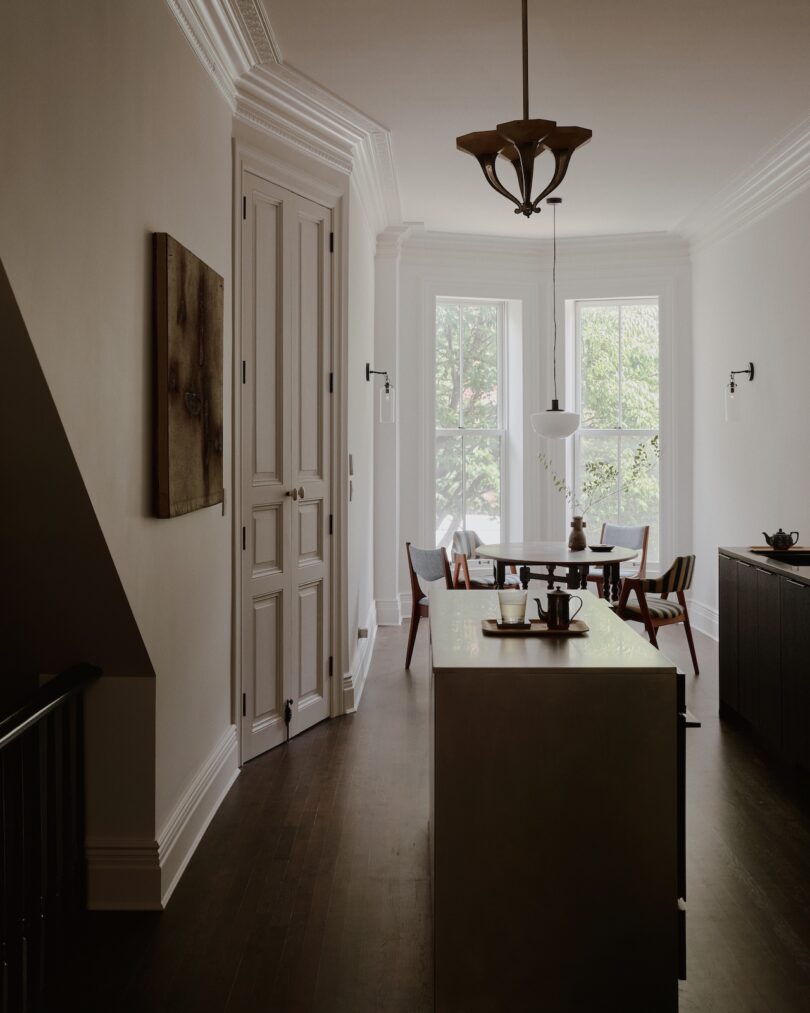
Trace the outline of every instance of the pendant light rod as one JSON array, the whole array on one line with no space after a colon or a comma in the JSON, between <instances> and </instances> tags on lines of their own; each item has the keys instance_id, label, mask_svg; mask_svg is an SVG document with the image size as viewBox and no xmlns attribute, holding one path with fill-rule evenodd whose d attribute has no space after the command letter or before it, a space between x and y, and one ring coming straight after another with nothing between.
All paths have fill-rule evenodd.
<instances>
[{"instance_id":1,"label":"pendant light rod","mask_svg":"<svg viewBox=\"0 0 810 1013\"><path fill-rule=\"evenodd\" d=\"M527 12L528 0L522 0L522 54L523 76L523 120L529 120L529 89L528 66L528 14Z\"/></svg>"}]
</instances>

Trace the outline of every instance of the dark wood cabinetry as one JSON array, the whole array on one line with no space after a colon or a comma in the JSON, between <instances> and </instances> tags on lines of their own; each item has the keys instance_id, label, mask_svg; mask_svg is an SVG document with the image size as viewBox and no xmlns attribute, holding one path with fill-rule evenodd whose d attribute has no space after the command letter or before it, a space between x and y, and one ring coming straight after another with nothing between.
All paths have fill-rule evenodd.
<instances>
[{"instance_id":1,"label":"dark wood cabinetry","mask_svg":"<svg viewBox=\"0 0 810 1013\"><path fill-rule=\"evenodd\" d=\"M782 619L781 642L782 692L782 727L783 749L787 758L810 772L810 587L789 578L781 578L781 599Z\"/></svg>"},{"instance_id":2,"label":"dark wood cabinetry","mask_svg":"<svg viewBox=\"0 0 810 1013\"><path fill-rule=\"evenodd\" d=\"M756 557L746 560L721 552L719 559L720 683L720 714L734 713L741 716L767 746L810 773L810 583L795 579L767 565L759 565Z\"/></svg>"},{"instance_id":3,"label":"dark wood cabinetry","mask_svg":"<svg viewBox=\"0 0 810 1013\"><path fill-rule=\"evenodd\" d=\"M719 650L719 666L720 700L735 710L739 710L738 635L738 561L720 554L719 561L719 623L720 627Z\"/></svg>"}]
</instances>

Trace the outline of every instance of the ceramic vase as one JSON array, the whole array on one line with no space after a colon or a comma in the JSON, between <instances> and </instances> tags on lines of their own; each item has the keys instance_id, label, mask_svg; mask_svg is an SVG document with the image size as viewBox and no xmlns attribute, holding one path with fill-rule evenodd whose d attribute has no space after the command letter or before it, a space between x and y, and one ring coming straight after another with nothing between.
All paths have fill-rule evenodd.
<instances>
[{"instance_id":1,"label":"ceramic vase","mask_svg":"<svg viewBox=\"0 0 810 1013\"><path fill-rule=\"evenodd\" d=\"M571 522L571 526L572 530L568 542L568 546L571 551L577 551L584 550L587 546L587 542L585 532L586 522L582 516L574 516Z\"/></svg>"}]
</instances>

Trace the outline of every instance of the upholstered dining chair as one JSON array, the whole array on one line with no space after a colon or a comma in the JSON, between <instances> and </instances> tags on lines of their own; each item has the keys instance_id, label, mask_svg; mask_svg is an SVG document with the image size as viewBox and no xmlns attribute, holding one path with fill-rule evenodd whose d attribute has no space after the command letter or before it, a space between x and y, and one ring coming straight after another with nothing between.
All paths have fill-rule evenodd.
<instances>
[{"instance_id":1,"label":"upholstered dining chair","mask_svg":"<svg viewBox=\"0 0 810 1013\"><path fill-rule=\"evenodd\" d=\"M650 526L625 526L603 523L601 531L600 542L628 549L637 549L641 554L636 566L635 561L628 567L622 567L621 572L622 579L627 576L644 578L646 574L646 565ZM604 577L602 572L588 574L588 581L595 583L598 597L604 597Z\"/></svg>"},{"instance_id":2,"label":"upholstered dining chair","mask_svg":"<svg viewBox=\"0 0 810 1013\"><path fill-rule=\"evenodd\" d=\"M661 577L648 579L636 577L627 577L623 581L619 600L613 610L624 620L643 622L651 643L658 648L656 632L660 627L680 623L684 625L695 674L699 676L699 669L684 592L689 589L694 571L695 555L676 557L670 568ZM678 601L667 600L669 593L674 593ZM629 599L632 592L636 594L636 603L631 603Z\"/></svg>"},{"instance_id":3,"label":"upholstered dining chair","mask_svg":"<svg viewBox=\"0 0 810 1013\"><path fill-rule=\"evenodd\" d=\"M412 546L410 542L406 542L406 552L410 577L412 597L412 606L407 648L405 669L409 669L420 618L429 616L428 596L422 589L419 582L420 578L428 583L444 579L447 589L453 589L449 562L445 548L431 549L421 549Z\"/></svg>"},{"instance_id":4,"label":"upholstered dining chair","mask_svg":"<svg viewBox=\"0 0 810 1013\"><path fill-rule=\"evenodd\" d=\"M453 587L459 589L463 578L463 587L467 589L492 589L496 587L495 562L487 560L491 565L486 569L476 567L470 568L469 561L478 559L477 550L484 543L475 531L468 530L458 530L454 533L452 545L453 575ZM505 586L520 588L520 582L516 572L516 567L512 565L510 574L506 575Z\"/></svg>"}]
</instances>

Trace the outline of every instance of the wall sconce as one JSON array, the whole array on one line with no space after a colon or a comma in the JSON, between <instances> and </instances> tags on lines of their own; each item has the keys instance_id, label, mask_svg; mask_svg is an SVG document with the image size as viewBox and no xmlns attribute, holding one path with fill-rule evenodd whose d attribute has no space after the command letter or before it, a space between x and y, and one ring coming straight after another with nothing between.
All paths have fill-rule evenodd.
<instances>
[{"instance_id":1,"label":"wall sconce","mask_svg":"<svg viewBox=\"0 0 810 1013\"><path fill-rule=\"evenodd\" d=\"M754 366L753 362L749 362L749 368L730 372L730 380L725 386L725 414L726 422L733 422L738 421L740 412L739 407L739 400L736 396L737 389L739 385L735 379L736 375L747 375L750 383L754 378Z\"/></svg>"},{"instance_id":2,"label":"wall sconce","mask_svg":"<svg viewBox=\"0 0 810 1013\"><path fill-rule=\"evenodd\" d=\"M390 381L388 372L384 370L380 371L371 369L370 364L366 362L366 380L370 381L372 375L380 375L386 377L383 386L380 390L379 407L379 419L380 423L395 423L395 392L393 386Z\"/></svg>"}]
</instances>

